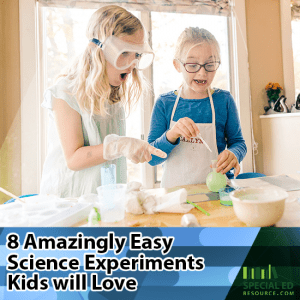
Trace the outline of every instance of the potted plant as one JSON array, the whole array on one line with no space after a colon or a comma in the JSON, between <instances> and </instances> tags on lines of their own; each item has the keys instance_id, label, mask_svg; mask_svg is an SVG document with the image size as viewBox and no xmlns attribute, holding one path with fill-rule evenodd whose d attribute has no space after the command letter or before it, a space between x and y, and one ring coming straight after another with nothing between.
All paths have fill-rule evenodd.
<instances>
[{"instance_id":1,"label":"potted plant","mask_svg":"<svg viewBox=\"0 0 300 300\"><path fill-rule=\"evenodd\" d=\"M279 97L279 95L283 89L279 84L280 83L275 83L269 82L266 86L265 88L267 95L269 99L268 101L269 103L269 107L272 108L273 108L276 101Z\"/></svg>"}]
</instances>

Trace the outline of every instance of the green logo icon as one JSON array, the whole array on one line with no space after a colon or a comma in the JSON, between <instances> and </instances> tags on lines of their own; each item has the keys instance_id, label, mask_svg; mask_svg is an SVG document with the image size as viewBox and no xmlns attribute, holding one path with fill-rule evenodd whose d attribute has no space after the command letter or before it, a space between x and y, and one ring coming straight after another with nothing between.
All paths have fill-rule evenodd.
<instances>
[{"instance_id":1,"label":"green logo icon","mask_svg":"<svg viewBox=\"0 0 300 300\"><path fill-rule=\"evenodd\" d=\"M267 267L263 267L265 268L259 267L254 267L250 268L246 267L243 267L243 279L251 279L255 280L262 279L260 280L271 279L277 279L278 277L275 267L273 267L270 265Z\"/></svg>"},{"instance_id":2,"label":"green logo icon","mask_svg":"<svg viewBox=\"0 0 300 300\"><path fill-rule=\"evenodd\" d=\"M277 271L270 263L268 266L262 267L242 267L242 276L243 280L242 283L243 287L243 291L242 295L245 296L294 296L294 291L292 290L294 286L293 282L289 281L281 281L281 279L287 279L286 275L282 277L282 267L277 267ZM281 274L278 277L278 271Z\"/></svg>"}]
</instances>

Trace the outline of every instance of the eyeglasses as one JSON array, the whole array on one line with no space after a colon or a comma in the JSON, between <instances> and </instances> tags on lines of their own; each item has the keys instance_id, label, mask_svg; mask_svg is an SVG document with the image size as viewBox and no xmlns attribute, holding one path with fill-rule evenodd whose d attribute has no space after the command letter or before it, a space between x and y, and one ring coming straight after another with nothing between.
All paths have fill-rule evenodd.
<instances>
[{"instance_id":1,"label":"eyeglasses","mask_svg":"<svg viewBox=\"0 0 300 300\"><path fill-rule=\"evenodd\" d=\"M212 62L206 63L202 65L203 64L193 63L184 63L180 61L183 65L185 69L188 73L197 73L203 66L206 72L213 72L217 70L220 64L220 62L216 61L217 62Z\"/></svg>"}]
</instances>

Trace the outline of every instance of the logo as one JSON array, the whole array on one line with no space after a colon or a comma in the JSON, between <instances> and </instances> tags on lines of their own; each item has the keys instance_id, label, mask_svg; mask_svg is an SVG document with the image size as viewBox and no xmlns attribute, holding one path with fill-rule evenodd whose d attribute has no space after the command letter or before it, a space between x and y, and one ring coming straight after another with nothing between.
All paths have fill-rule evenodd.
<instances>
[{"instance_id":1,"label":"logo","mask_svg":"<svg viewBox=\"0 0 300 300\"><path fill-rule=\"evenodd\" d=\"M280 275L278 271L281 267L274 268L276 267L269 265L265 267L249 267L245 266L242 270L243 286L243 296L265 296L263 297L272 296L294 296L294 291L291 290L294 286L293 282L289 281L286 281L287 277L283 276L281 277L285 279L285 281L281 281Z\"/></svg>"},{"instance_id":2,"label":"logo","mask_svg":"<svg viewBox=\"0 0 300 300\"><path fill-rule=\"evenodd\" d=\"M273 274L273 278L275 279L279 278L278 277L275 267L272 267L270 264L269 266L265 268L257 267L253 268L243 267L243 279L266 279L271 279Z\"/></svg>"}]
</instances>

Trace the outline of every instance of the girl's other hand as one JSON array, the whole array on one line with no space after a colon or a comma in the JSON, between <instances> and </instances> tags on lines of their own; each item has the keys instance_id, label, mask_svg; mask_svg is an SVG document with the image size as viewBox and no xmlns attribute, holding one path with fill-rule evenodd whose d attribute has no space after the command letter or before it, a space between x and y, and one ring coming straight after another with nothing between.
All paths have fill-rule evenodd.
<instances>
[{"instance_id":1,"label":"girl's other hand","mask_svg":"<svg viewBox=\"0 0 300 300\"><path fill-rule=\"evenodd\" d=\"M172 143L175 143L178 138L182 136L189 140L193 137L196 137L199 133L200 132L194 121L187 117L178 120L174 126L167 132L166 136L168 140Z\"/></svg>"},{"instance_id":2,"label":"girl's other hand","mask_svg":"<svg viewBox=\"0 0 300 300\"><path fill-rule=\"evenodd\" d=\"M228 150L225 150L221 153L220 153L217 159L217 170L215 170L219 173L220 172L223 174L225 174L233 168L235 169L235 171L234 176L236 177L240 172L240 166L238 161L236 157L232 152Z\"/></svg>"},{"instance_id":3,"label":"girl's other hand","mask_svg":"<svg viewBox=\"0 0 300 300\"><path fill-rule=\"evenodd\" d=\"M103 144L103 155L104 159L108 160L112 160L124 156L128 159L135 163L143 163L152 159L152 154L158 156L162 158L166 158L167 154L159 149L152 146L145 141L139 139L128 137L120 136L112 134L105 137Z\"/></svg>"},{"instance_id":4,"label":"girl's other hand","mask_svg":"<svg viewBox=\"0 0 300 300\"><path fill-rule=\"evenodd\" d=\"M127 159L128 157L134 164L148 162L152 159L152 154L157 156L161 158L166 158L167 156L167 154L161 150L154 147L143 141L141 141L145 143L146 144L142 144L133 151L132 151L130 155L127 155Z\"/></svg>"}]
</instances>

